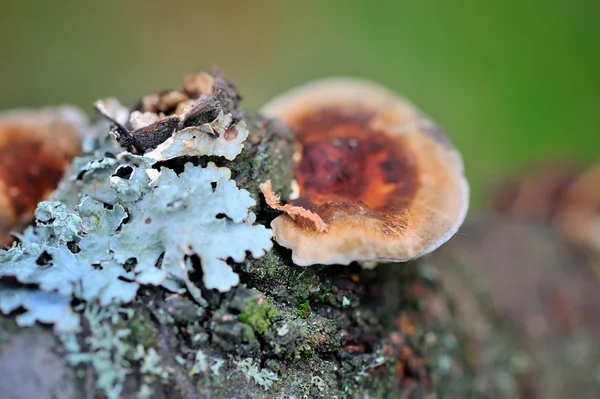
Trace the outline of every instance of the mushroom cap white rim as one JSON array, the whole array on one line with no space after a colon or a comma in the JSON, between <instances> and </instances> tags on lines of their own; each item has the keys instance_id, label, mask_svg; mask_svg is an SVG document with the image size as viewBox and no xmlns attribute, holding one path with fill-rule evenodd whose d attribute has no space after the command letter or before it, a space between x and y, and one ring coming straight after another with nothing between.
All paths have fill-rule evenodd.
<instances>
[{"instance_id":1,"label":"mushroom cap white rim","mask_svg":"<svg viewBox=\"0 0 600 399\"><path fill-rule=\"evenodd\" d=\"M451 207L451 223L419 248L404 249L397 255L389 253L389 243L382 252L375 248L369 248L368 242L362 242L356 249L339 251L339 241L331 248L318 248L326 244L325 234L319 239L306 241L304 237L294 236L293 240L283 236L280 224L287 215L281 215L272 222L275 238L279 244L292 250L292 261L299 266L306 266L314 264L348 264L354 261L371 265L375 263L388 261L401 262L411 260L432 252L450 239L458 230L466 218L469 205L469 186L464 174L464 167L462 157L445 134L426 116L417 108L401 96L373 82L358 78L337 77L318 80L283 93L264 105L260 112L266 116L279 118L288 124L294 131L294 121L298 120L314 111L331 106L357 106L366 108L377 114L386 113L387 119L382 117L383 130L393 136L405 136L414 141L427 141L428 148L436 148L431 158L437 157L447 159L449 164L447 172L452 183L454 199L451 205L445 204L445 208ZM419 206L431 213L437 211L429 202L420 204L415 201L409 207ZM426 169L430 162L424 154L417 154L418 160L424 163ZM426 199L444 198L438 193ZM396 245L403 246L400 240ZM291 242L298 239L303 242ZM389 115L393 115L391 123Z\"/></svg>"}]
</instances>

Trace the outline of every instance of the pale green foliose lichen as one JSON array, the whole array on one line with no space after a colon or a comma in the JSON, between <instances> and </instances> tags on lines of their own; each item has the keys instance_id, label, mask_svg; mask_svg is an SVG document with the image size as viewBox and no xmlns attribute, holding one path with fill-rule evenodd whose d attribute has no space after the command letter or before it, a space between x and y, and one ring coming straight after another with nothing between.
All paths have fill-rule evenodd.
<instances>
[{"instance_id":1,"label":"pale green foliose lichen","mask_svg":"<svg viewBox=\"0 0 600 399\"><path fill-rule=\"evenodd\" d=\"M128 318L128 312L113 305L102 307L91 302L84 308L83 315L91 332L85 339L87 350L83 351L78 342L75 334L69 333L59 334L58 337L61 341L66 352L66 359L69 364L76 366L91 364L97 375L95 382L96 387L104 393L108 399L120 399L124 383L130 367L130 363L127 359L127 352L128 348L127 341L131 331L127 329L113 329L114 325Z\"/></svg>"},{"instance_id":2,"label":"pale green foliose lichen","mask_svg":"<svg viewBox=\"0 0 600 399\"><path fill-rule=\"evenodd\" d=\"M20 242L0 252L0 313L9 314L17 310L23 311L16 319L18 325L29 326L37 322L51 324L58 332L77 331L80 327L80 314L72 308L72 303L97 304L101 306L132 302L141 284L161 285L172 291L182 292L187 289L200 305L206 304L197 286L189 279L189 273L201 266L204 287L225 292L239 283L239 278L227 261L243 262L248 251L254 257L260 257L272 247L271 231L254 223L256 216L248 209L256 203L246 190L238 189L229 169L210 163L205 167L186 164L180 174L168 168L152 168L157 159L125 153L109 139L104 129L104 137L88 138L85 144L87 154L75 159L71 173L65 177L50 201L41 202L36 212L36 224L17 236ZM194 146L204 145L193 154L174 143L167 144L169 158L192 155L207 155L233 158L241 151L247 132L243 120L236 125L237 136L213 143L209 133L231 123L231 114L222 115L209 125L195 130Z\"/></svg>"},{"instance_id":3,"label":"pale green foliose lichen","mask_svg":"<svg viewBox=\"0 0 600 399\"><path fill-rule=\"evenodd\" d=\"M211 357L207 356L202 350L198 350L195 356L195 360L193 365L189 372L189 375L192 376L199 374L211 373L216 376L220 376L220 369L225 362L225 360L219 358Z\"/></svg>"},{"instance_id":4,"label":"pale green foliose lichen","mask_svg":"<svg viewBox=\"0 0 600 399\"><path fill-rule=\"evenodd\" d=\"M245 377L247 382L250 382L252 380L257 384L266 390L268 390L274 382L278 381L278 377L275 373L271 371L266 369L262 369L254 363L253 359L249 358L241 360L234 360L238 370L242 372Z\"/></svg>"},{"instance_id":5,"label":"pale green foliose lichen","mask_svg":"<svg viewBox=\"0 0 600 399\"><path fill-rule=\"evenodd\" d=\"M16 317L17 324L24 327L31 326L38 322L53 324L57 331L71 331L76 330L79 326L79 315L74 312L71 307L71 298L61 296L55 293L51 293L25 288L15 288L4 284L0 284L0 311L4 314L9 314L18 309L25 309L25 312Z\"/></svg>"},{"instance_id":6,"label":"pale green foliose lichen","mask_svg":"<svg viewBox=\"0 0 600 399\"><path fill-rule=\"evenodd\" d=\"M196 254L201 260L205 287L223 292L238 284L239 278L225 261L229 258L242 263L248 250L255 257L262 256L271 246L271 232L262 226L253 224L254 216L248 209L256 203L245 190L239 190L230 178L230 169L218 168L211 162L204 169L188 163L180 176L170 169L162 168L159 177L151 183L152 195L146 195L129 209L130 220L112 240L110 248L114 252L116 260L123 263L132 258L137 260L135 271L139 282L158 285L164 283L167 279L185 281L189 267L185 261L186 256ZM159 257L164 254L161 269L156 268Z\"/></svg>"},{"instance_id":7,"label":"pale green foliose lichen","mask_svg":"<svg viewBox=\"0 0 600 399\"><path fill-rule=\"evenodd\" d=\"M53 232L56 239L56 244L63 245L75 239L82 228L82 218L75 212L70 210L62 203L54 201L44 201L39 203L35 213L37 225L50 228Z\"/></svg>"}]
</instances>

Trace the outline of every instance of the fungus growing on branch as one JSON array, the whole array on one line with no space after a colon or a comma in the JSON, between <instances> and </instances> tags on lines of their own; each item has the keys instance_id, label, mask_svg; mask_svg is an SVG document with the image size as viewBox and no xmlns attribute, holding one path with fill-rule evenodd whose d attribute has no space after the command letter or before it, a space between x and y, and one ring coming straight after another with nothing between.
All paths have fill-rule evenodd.
<instances>
[{"instance_id":1,"label":"fungus growing on branch","mask_svg":"<svg viewBox=\"0 0 600 399\"><path fill-rule=\"evenodd\" d=\"M283 94L267 104L262 111L265 115L280 118L295 131L295 177L299 186L299 197L290 204L274 208L286 211L271 223L277 243L293 250L292 260L302 266L317 264L348 264L354 261L371 264L378 261L405 261L417 258L436 249L454 235L464 220L468 207L468 184L464 176L462 158L443 131L408 102L395 94L373 83L356 79L333 78L316 82ZM302 214L321 220L328 229L315 228Z\"/></svg>"},{"instance_id":2,"label":"fungus growing on branch","mask_svg":"<svg viewBox=\"0 0 600 399\"><path fill-rule=\"evenodd\" d=\"M38 202L47 198L54 189L70 164L73 157L80 152L81 140L88 128L87 118L80 110L69 106L52 108L15 110L0 114L0 246L9 243L11 239L10 233L19 229L32 220Z\"/></svg>"}]
</instances>

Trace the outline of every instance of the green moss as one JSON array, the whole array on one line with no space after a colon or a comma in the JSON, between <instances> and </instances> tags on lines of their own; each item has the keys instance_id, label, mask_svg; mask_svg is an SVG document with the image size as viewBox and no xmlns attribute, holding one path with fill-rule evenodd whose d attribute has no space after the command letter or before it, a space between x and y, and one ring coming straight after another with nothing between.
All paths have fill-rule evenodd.
<instances>
[{"instance_id":1,"label":"green moss","mask_svg":"<svg viewBox=\"0 0 600 399\"><path fill-rule=\"evenodd\" d=\"M278 313L276 309L269 300L260 295L256 297L249 298L246 302L243 312L239 316L239 320L243 323L251 326L254 331L255 332L261 335L267 334L272 323L278 317Z\"/></svg>"},{"instance_id":2,"label":"green moss","mask_svg":"<svg viewBox=\"0 0 600 399\"><path fill-rule=\"evenodd\" d=\"M130 338L133 343L132 348L139 344L144 348L151 348L157 346L156 328L150 317L147 313L142 311L142 308L138 308L131 319L123 323L131 331Z\"/></svg>"},{"instance_id":3,"label":"green moss","mask_svg":"<svg viewBox=\"0 0 600 399\"><path fill-rule=\"evenodd\" d=\"M308 299L296 306L294 310L298 315L300 317L304 319L307 318L311 311L311 307Z\"/></svg>"},{"instance_id":4,"label":"green moss","mask_svg":"<svg viewBox=\"0 0 600 399\"><path fill-rule=\"evenodd\" d=\"M328 291L323 289L319 273L323 269L319 267L301 268L293 264L289 257L283 255L276 250L272 250L259 259L246 262L240 274L242 279L249 285L261 291L266 292L276 301L281 301L287 303L296 303L304 301L309 298L313 301L321 301L322 297L328 295Z\"/></svg>"}]
</instances>

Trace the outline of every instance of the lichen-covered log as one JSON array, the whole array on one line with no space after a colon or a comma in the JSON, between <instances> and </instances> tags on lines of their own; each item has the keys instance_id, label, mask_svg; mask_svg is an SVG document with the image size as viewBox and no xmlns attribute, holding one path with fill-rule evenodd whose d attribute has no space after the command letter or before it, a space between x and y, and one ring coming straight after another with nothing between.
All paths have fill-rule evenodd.
<instances>
[{"instance_id":1,"label":"lichen-covered log","mask_svg":"<svg viewBox=\"0 0 600 399\"><path fill-rule=\"evenodd\" d=\"M202 307L185 296L168 294L158 289L144 289L133 304L122 307L87 307L84 313L84 331L76 336L61 334L57 338L48 328L19 329L7 318L2 321L3 337L0 355L0 365L7 370L0 379L0 388L15 398L30 397L46 398L109 397L196 398L365 397L425 397L427 392L456 393L453 397L465 397L471 390L473 378L466 366L460 341L449 314L448 302L439 292L426 265L382 265L378 272L342 267L305 270L292 266L274 251L257 263L249 262L243 265L242 284L226 294L207 295L209 305ZM15 363L21 372L14 372Z\"/></svg>"},{"instance_id":2,"label":"lichen-covered log","mask_svg":"<svg viewBox=\"0 0 600 399\"><path fill-rule=\"evenodd\" d=\"M225 294L205 294L209 305L202 307L186 296L171 295L159 289L145 289L134 303L124 308L109 307L104 314L85 313L86 330L79 336L81 347L73 352L46 327L19 328L7 317L1 323L0 356L2 391L16 397L104 397L104 388L95 385L100 377L105 384L123 376L121 397L134 398L142 392L152 392L150 397L190 398L199 397L403 397L422 397L435 391L440 397L551 398L577 392L592 398L597 389L596 317L587 309L595 309L597 278L590 274L589 263L576 263L560 240L547 227L488 221L467 226L467 236L461 236L424 263L379 265L375 272L346 267L300 268L291 266L284 250L273 250L258 261L249 261L240 266L242 285ZM539 264L539 273L551 273L540 286L511 266L517 268ZM578 273L554 275L566 264L578 265ZM590 285L582 298L578 293L581 285ZM87 360L73 367L70 362L88 356ZM541 245L535 254L523 247ZM514 298L515 291L527 297L548 299ZM505 277L493 276L485 264ZM511 244L500 244L508 234ZM510 288L523 283L516 291Z\"/></svg>"},{"instance_id":3,"label":"lichen-covered log","mask_svg":"<svg viewBox=\"0 0 600 399\"><path fill-rule=\"evenodd\" d=\"M292 184L292 134L283 123L241 110L236 88L218 73L190 75L182 89L145 96L132 112L111 98L96 104L111 129L98 125L98 136L84 142L85 153L74 161L72 173L65 177L50 202L41 202L36 212L36 224L18 236L18 243L0 254L0 309L2 313L0 351L0 390L9 397L203 398L284 397L418 397L451 385L459 397L470 389L470 373L465 367L460 343L450 319L435 312L448 312L448 304L422 264L387 264L369 272L356 267L326 267L300 268L291 263L288 251L271 244L269 231L263 228L276 216L259 193L259 184L270 179L275 190L287 197Z\"/></svg>"},{"instance_id":4,"label":"lichen-covered log","mask_svg":"<svg viewBox=\"0 0 600 399\"><path fill-rule=\"evenodd\" d=\"M581 381L583 397L593 389L593 328L562 310L578 307L583 303L549 289L549 298L566 330L578 326L566 341L551 334L543 320L517 305L532 300L526 290L538 288L525 284L516 303L494 283L515 287L524 268L538 261L558 273L546 282L551 285L567 279L575 292L581 280L589 280L585 298L596 298L595 281L584 265L577 276L560 269L572 259L551 256L562 247L543 240L549 229L530 231L494 224L475 225L443 250L419 262L379 264L375 270L365 270L355 265L299 267L292 263L289 250L273 244L267 227L276 214L263 200L258 186L270 178L274 190L286 198L291 189L293 144L290 130L278 121L242 110L235 86L217 73L188 76L182 89L146 95L132 111L109 99L96 105L111 127L97 124L98 136L85 139L83 155L74 160L72 172L64 178L50 201L39 203L35 225L18 235L18 243L0 253L0 337L0 391L3 398L406 398L551 397L553 391L565 395ZM526 251L530 244L546 257L498 257ZM494 246L505 235L521 246ZM572 365L572 373L560 374L562 358ZM547 348L568 346L561 358Z\"/></svg>"}]
</instances>

